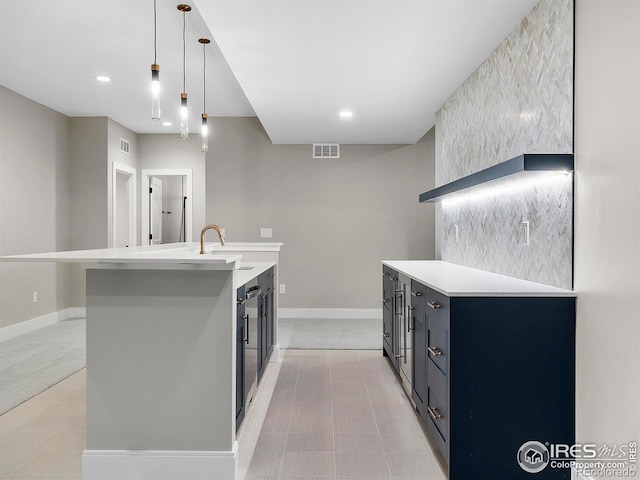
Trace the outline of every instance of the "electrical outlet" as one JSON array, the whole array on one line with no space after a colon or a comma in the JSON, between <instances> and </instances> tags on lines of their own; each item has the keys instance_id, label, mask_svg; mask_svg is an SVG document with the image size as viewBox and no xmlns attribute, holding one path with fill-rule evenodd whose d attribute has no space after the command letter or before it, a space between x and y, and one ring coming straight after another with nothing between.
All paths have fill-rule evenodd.
<instances>
[{"instance_id":1,"label":"electrical outlet","mask_svg":"<svg viewBox=\"0 0 640 480\"><path fill-rule=\"evenodd\" d=\"M530 245L530 228L529 221L522 221L523 229L523 239L522 244L526 246Z\"/></svg>"},{"instance_id":2,"label":"electrical outlet","mask_svg":"<svg viewBox=\"0 0 640 480\"><path fill-rule=\"evenodd\" d=\"M33 303L37 303L38 301L38 293L39 292L35 291L33 293Z\"/></svg>"},{"instance_id":3,"label":"electrical outlet","mask_svg":"<svg viewBox=\"0 0 640 480\"><path fill-rule=\"evenodd\" d=\"M272 228L261 228L260 230L260 234L261 238L271 238L272 236Z\"/></svg>"},{"instance_id":4,"label":"electrical outlet","mask_svg":"<svg viewBox=\"0 0 640 480\"><path fill-rule=\"evenodd\" d=\"M279 291L280 294L285 294L286 292L286 288L285 284L280 284Z\"/></svg>"}]
</instances>

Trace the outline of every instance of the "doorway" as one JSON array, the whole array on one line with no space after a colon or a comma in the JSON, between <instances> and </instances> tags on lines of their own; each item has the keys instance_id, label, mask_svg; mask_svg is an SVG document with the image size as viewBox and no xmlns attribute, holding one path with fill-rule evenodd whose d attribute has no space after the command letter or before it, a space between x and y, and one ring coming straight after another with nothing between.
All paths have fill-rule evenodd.
<instances>
[{"instance_id":1,"label":"doorway","mask_svg":"<svg viewBox=\"0 0 640 480\"><path fill-rule=\"evenodd\" d=\"M150 169L142 171L142 186L144 194L142 200L142 236L144 245L150 245L168 243L192 242L192 169Z\"/></svg>"},{"instance_id":2,"label":"doorway","mask_svg":"<svg viewBox=\"0 0 640 480\"><path fill-rule=\"evenodd\" d=\"M112 173L109 233L108 244L109 247L124 247L135 246L137 243L137 231L136 226L137 222L136 209L136 170L129 166L113 162L112 167Z\"/></svg>"}]
</instances>

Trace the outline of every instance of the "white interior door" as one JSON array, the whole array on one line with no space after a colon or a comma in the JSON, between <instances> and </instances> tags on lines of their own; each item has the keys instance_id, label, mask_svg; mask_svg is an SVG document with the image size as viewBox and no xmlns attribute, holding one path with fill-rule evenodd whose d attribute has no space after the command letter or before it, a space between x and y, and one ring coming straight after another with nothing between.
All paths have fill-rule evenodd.
<instances>
[{"instance_id":1,"label":"white interior door","mask_svg":"<svg viewBox=\"0 0 640 480\"><path fill-rule=\"evenodd\" d=\"M149 195L150 215L149 217L150 221L149 230L150 234L149 243L153 245L162 243L162 181L156 177L150 177L150 184Z\"/></svg>"},{"instance_id":2,"label":"white interior door","mask_svg":"<svg viewBox=\"0 0 640 480\"><path fill-rule=\"evenodd\" d=\"M129 203L129 197L127 191L127 186L130 176L121 172L116 172L115 178L116 188L116 199L115 203L116 207L114 213L114 247L128 247L130 235L129 228L130 221L129 214L130 210Z\"/></svg>"}]
</instances>

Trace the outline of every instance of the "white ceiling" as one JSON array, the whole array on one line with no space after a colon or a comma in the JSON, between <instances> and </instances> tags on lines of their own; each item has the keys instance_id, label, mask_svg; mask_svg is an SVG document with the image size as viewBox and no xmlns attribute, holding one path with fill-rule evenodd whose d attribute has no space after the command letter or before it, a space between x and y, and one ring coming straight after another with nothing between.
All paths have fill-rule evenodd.
<instances>
[{"instance_id":1,"label":"white ceiling","mask_svg":"<svg viewBox=\"0 0 640 480\"><path fill-rule=\"evenodd\" d=\"M194 0L187 16L187 86L190 108L190 129L197 132L202 105L202 47L196 40L204 35L215 41L207 47L207 111L210 116L258 116L273 143L330 143L393 144L416 143L433 125L437 109L527 14L538 0ZM163 120L173 120L173 126L167 128L150 119L150 65L153 61L153 0L0 0L0 84L69 116L108 116L138 133L178 132L177 112L182 84L182 15L176 8L177 2L158 0L158 60L161 70ZM110 75L113 81L102 85L95 80L97 74ZM355 112L351 119L341 119L338 114L343 108Z\"/></svg>"}]
</instances>

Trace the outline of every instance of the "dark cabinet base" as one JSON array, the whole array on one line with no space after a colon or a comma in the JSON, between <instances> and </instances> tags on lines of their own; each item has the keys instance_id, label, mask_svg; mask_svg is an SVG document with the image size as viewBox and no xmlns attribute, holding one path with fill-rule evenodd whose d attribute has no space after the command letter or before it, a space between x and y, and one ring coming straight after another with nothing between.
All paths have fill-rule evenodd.
<instances>
[{"instance_id":1,"label":"dark cabinet base","mask_svg":"<svg viewBox=\"0 0 640 480\"><path fill-rule=\"evenodd\" d=\"M574 445L575 437L575 297L448 297L417 282L412 282L413 372L411 396L421 417L425 431L450 480L489 478L493 480L536 479L541 480L572 478L570 469L553 468L550 464L536 474L526 472L518 461L518 452L526 442L536 441L543 445L556 444ZM383 341L383 353L396 370L391 348L392 342ZM383 283L385 293L393 287L387 278L396 273L385 267L387 274Z\"/></svg>"}]
</instances>

